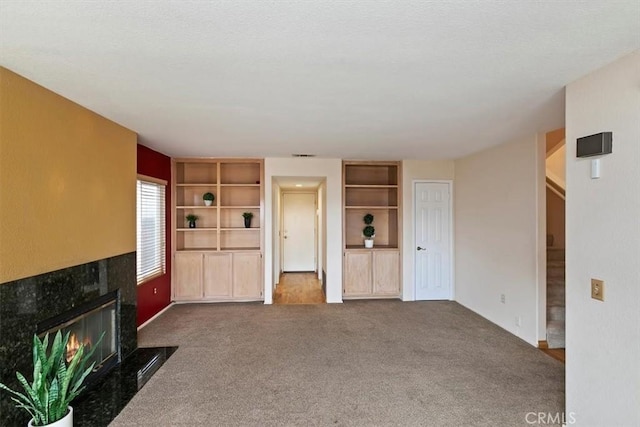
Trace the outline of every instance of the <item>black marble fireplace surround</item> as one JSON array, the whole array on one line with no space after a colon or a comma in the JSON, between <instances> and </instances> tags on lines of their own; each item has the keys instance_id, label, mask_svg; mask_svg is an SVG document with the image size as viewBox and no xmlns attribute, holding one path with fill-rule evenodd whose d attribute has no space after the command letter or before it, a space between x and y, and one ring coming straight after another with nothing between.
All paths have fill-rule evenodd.
<instances>
[{"instance_id":1,"label":"black marble fireplace surround","mask_svg":"<svg viewBox=\"0 0 640 427\"><path fill-rule=\"evenodd\" d=\"M30 382L32 378L32 339L37 330L38 323L85 303L119 289L120 293L120 310L119 314L121 352L123 360L137 349L136 306L136 252L129 253L3 284L0 284L0 381L15 389L19 388L15 375L16 371L22 372ZM0 396L0 426L25 426L29 417L17 409L4 391Z\"/></svg>"}]
</instances>

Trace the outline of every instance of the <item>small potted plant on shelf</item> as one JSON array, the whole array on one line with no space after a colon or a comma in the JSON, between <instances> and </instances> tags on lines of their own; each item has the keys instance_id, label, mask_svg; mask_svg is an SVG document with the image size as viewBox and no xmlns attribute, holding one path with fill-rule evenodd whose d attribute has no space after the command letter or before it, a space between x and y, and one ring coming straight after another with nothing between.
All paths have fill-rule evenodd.
<instances>
[{"instance_id":1,"label":"small potted plant on shelf","mask_svg":"<svg viewBox=\"0 0 640 427\"><path fill-rule=\"evenodd\" d=\"M73 427L73 410L69 403L84 390L83 382L92 371L95 361L85 368L86 364L90 359L97 344L85 354L87 348L81 343L75 354L68 360L67 345L69 338L68 332L63 336L59 330L55 336L50 350L49 347L49 334L47 333L42 341L35 334L33 340L33 381L30 385L21 373L16 373L17 378L25 393L15 391L0 382L0 390L5 390L12 395L11 399L16 403L16 407L23 409L32 417L27 426Z\"/></svg>"},{"instance_id":2,"label":"small potted plant on shelf","mask_svg":"<svg viewBox=\"0 0 640 427\"><path fill-rule=\"evenodd\" d=\"M197 215L193 214L189 214L185 217L188 224L189 228L196 228L196 221L197 221L199 217Z\"/></svg>"},{"instance_id":3,"label":"small potted plant on shelf","mask_svg":"<svg viewBox=\"0 0 640 427\"><path fill-rule=\"evenodd\" d=\"M215 200L215 197L213 193L209 192L208 192L203 195L203 200L205 205L207 206L211 206Z\"/></svg>"},{"instance_id":4,"label":"small potted plant on shelf","mask_svg":"<svg viewBox=\"0 0 640 427\"><path fill-rule=\"evenodd\" d=\"M244 212L242 215L244 219L244 224L245 228L250 228L251 226L251 221L254 215L252 212Z\"/></svg>"},{"instance_id":5,"label":"small potted plant on shelf","mask_svg":"<svg viewBox=\"0 0 640 427\"><path fill-rule=\"evenodd\" d=\"M375 229L372 225L374 218L373 214L367 213L363 218L365 225L363 229L364 243L365 248L373 248L373 243L374 243L373 239L375 236Z\"/></svg>"}]
</instances>

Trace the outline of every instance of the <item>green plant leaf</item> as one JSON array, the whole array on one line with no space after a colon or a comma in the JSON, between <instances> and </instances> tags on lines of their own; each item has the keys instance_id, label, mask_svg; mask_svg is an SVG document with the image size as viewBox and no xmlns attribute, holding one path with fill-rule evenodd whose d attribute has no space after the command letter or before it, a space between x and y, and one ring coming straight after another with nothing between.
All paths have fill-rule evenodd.
<instances>
[{"instance_id":1,"label":"green plant leaf","mask_svg":"<svg viewBox=\"0 0 640 427\"><path fill-rule=\"evenodd\" d=\"M80 393L82 389L79 387L81 387L84 380L87 376L88 374L92 372L94 366L93 362L83 373L81 376L74 381L71 391L75 393Z\"/></svg>"},{"instance_id":2,"label":"green plant leaf","mask_svg":"<svg viewBox=\"0 0 640 427\"><path fill-rule=\"evenodd\" d=\"M47 409L47 413L51 419L59 419L60 405L60 396L59 383L56 377L52 382L50 387L49 394Z\"/></svg>"},{"instance_id":3,"label":"green plant leaf","mask_svg":"<svg viewBox=\"0 0 640 427\"><path fill-rule=\"evenodd\" d=\"M30 401L34 403L34 406L38 401L39 403L38 394L31 387L26 380L22 374L18 372L16 376L18 380L24 389Z\"/></svg>"},{"instance_id":4,"label":"green plant leaf","mask_svg":"<svg viewBox=\"0 0 640 427\"><path fill-rule=\"evenodd\" d=\"M32 402L31 401L28 397L21 393L8 388L7 386L1 383L0 384L0 389L2 389L10 393L16 397L12 397L12 401L13 400L17 402L19 401L22 403L26 405L33 406Z\"/></svg>"}]
</instances>

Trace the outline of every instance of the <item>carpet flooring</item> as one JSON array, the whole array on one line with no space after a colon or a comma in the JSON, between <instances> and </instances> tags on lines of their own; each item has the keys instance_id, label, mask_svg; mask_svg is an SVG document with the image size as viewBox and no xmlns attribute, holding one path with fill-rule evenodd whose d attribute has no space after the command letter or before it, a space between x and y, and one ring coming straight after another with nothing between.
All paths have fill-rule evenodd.
<instances>
[{"instance_id":1,"label":"carpet flooring","mask_svg":"<svg viewBox=\"0 0 640 427\"><path fill-rule=\"evenodd\" d=\"M112 422L111 426L519 426L527 426L527 412L559 413L564 409L564 365L479 316L454 302L405 302L386 300L382 301L348 301L343 304L265 306L257 303L176 305L139 332L139 346L179 346L178 350Z\"/></svg>"}]
</instances>

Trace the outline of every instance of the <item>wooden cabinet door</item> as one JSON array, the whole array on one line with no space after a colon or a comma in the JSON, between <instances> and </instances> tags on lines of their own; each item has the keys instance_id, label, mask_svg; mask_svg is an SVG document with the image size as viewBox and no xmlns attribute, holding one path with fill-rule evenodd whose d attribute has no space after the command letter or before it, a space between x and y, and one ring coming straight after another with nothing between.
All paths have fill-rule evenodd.
<instances>
[{"instance_id":1,"label":"wooden cabinet door","mask_svg":"<svg viewBox=\"0 0 640 427\"><path fill-rule=\"evenodd\" d=\"M344 277L343 294L346 296L355 296L370 295L372 291L371 259L371 251L346 251L344 258Z\"/></svg>"},{"instance_id":2,"label":"wooden cabinet door","mask_svg":"<svg viewBox=\"0 0 640 427\"><path fill-rule=\"evenodd\" d=\"M201 299L203 294L202 282L203 278L203 257L202 253L186 252L179 252L175 254L175 277L174 300L192 300Z\"/></svg>"},{"instance_id":3,"label":"wooden cabinet door","mask_svg":"<svg viewBox=\"0 0 640 427\"><path fill-rule=\"evenodd\" d=\"M399 251L388 251L377 251L373 252L373 295L398 295L400 291L400 262Z\"/></svg>"},{"instance_id":4,"label":"wooden cabinet door","mask_svg":"<svg viewBox=\"0 0 640 427\"><path fill-rule=\"evenodd\" d=\"M232 296L232 257L230 253L205 253L203 264L204 268L203 279L203 290L205 298L227 298Z\"/></svg>"},{"instance_id":5,"label":"wooden cabinet door","mask_svg":"<svg viewBox=\"0 0 640 427\"><path fill-rule=\"evenodd\" d=\"M262 295L262 277L261 273L262 259L260 253L244 253L240 252L233 253L232 270L233 298L259 299Z\"/></svg>"}]
</instances>

